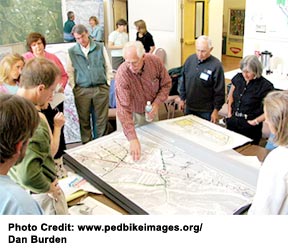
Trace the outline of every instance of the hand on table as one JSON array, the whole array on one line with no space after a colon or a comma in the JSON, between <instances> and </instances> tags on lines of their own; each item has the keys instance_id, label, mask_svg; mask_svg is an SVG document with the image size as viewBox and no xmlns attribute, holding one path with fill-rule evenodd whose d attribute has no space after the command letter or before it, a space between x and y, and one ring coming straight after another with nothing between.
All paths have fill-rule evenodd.
<instances>
[{"instance_id":1,"label":"hand on table","mask_svg":"<svg viewBox=\"0 0 288 252\"><path fill-rule=\"evenodd\" d=\"M138 139L134 139L130 141L130 153L134 161L138 161L140 159L141 155L141 147L140 143Z\"/></svg>"}]
</instances>

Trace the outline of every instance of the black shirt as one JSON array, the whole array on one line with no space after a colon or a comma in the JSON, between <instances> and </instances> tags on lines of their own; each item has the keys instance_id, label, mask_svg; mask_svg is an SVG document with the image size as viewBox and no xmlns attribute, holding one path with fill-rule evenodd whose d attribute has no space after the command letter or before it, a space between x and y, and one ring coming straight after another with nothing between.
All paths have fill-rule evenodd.
<instances>
[{"instance_id":1,"label":"black shirt","mask_svg":"<svg viewBox=\"0 0 288 252\"><path fill-rule=\"evenodd\" d=\"M186 100L186 107L191 110L202 112L211 112L215 109L220 110L225 101L225 84L224 73L222 65L220 61L215 57L211 55L205 60L200 63L195 53L187 58L183 68L183 80L180 86L180 94L181 100Z\"/></svg>"},{"instance_id":2,"label":"black shirt","mask_svg":"<svg viewBox=\"0 0 288 252\"><path fill-rule=\"evenodd\" d=\"M247 85L242 73L237 73L232 79L232 83L235 87L233 94L232 113L238 112L248 115L248 119L252 119L264 113L263 108L263 100L268 93L274 89L273 84L262 76L258 78L251 80Z\"/></svg>"},{"instance_id":3,"label":"black shirt","mask_svg":"<svg viewBox=\"0 0 288 252\"><path fill-rule=\"evenodd\" d=\"M144 47L146 53L148 53L150 51L150 47L155 46L154 41L152 35L148 32L147 32L143 35L144 36L140 38L139 36L139 32L137 32L136 37L136 41L141 41Z\"/></svg>"}]
</instances>

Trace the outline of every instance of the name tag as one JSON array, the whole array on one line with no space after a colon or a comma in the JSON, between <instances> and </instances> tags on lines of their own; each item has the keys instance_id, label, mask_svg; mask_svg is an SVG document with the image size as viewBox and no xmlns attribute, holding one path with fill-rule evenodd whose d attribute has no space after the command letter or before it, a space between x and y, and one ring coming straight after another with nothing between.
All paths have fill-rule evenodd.
<instances>
[{"instance_id":1,"label":"name tag","mask_svg":"<svg viewBox=\"0 0 288 252\"><path fill-rule=\"evenodd\" d=\"M210 76L206 73L202 72L200 75L200 79L207 81L209 77Z\"/></svg>"}]
</instances>

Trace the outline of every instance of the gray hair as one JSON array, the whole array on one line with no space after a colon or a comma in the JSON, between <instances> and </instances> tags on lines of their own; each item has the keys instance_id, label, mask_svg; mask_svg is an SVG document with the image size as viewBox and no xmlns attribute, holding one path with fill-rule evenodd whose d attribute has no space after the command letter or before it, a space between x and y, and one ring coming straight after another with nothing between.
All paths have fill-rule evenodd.
<instances>
[{"instance_id":1,"label":"gray hair","mask_svg":"<svg viewBox=\"0 0 288 252\"><path fill-rule=\"evenodd\" d=\"M263 68L261 63L257 57L258 56L252 55L247 55L242 59L240 63L240 67L241 71L247 70L248 71L254 74L256 78L258 78L262 76Z\"/></svg>"},{"instance_id":2,"label":"gray hair","mask_svg":"<svg viewBox=\"0 0 288 252\"><path fill-rule=\"evenodd\" d=\"M209 37L205 35L202 35L198 37L196 41L196 44L203 41L206 41L209 49L211 49L213 47L212 42L212 41Z\"/></svg>"},{"instance_id":3,"label":"gray hair","mask_svg":"<svg viewBox=\"0 0 288 252\"><path fill-rule=\"evenodd\" d=\"M56 79L61 73L59 69L54 62L45 58L40 58L36 57L29 60L28 60L23 69L21 74L19 86L24 88L26 89L33 88L41 84L44 84L46 89L53 85Z\"/></svg>"},{"instance_id":4,"label":"gray hair","mask_svg":"<svg viewBox=\"0 0 288 252\"><path fill-rule=\"evenodd\" d=\"M137 56L140 58L142 58L145 53L145 50L143 45L142 42L138 41L129 41L131 42L127 42L124 46L123 48L123 52L124 58L126 53L130 48L135 48L136 50Z\"/></svg>"},{"instance_id":5,"label":"gray hair","mask_svg":"<svg viewBox=\"0 0 288 252\"><path fill-rule=\"evenodd\" d=\"M86 33L88 33L88 30L85 25L81 24L76 24L78 25L75 25L72 29L71 33L74 34L74 33L81 34L85 32Z\"/></svg>"}]
</instances>

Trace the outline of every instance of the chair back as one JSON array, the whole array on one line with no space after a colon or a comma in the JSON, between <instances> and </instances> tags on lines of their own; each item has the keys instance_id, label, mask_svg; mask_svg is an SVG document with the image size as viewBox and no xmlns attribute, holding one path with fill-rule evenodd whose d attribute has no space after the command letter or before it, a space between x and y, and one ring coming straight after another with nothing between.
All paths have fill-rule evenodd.
<instances>
[{"instance_id":1,"label":"chair back","mask_svg":"<svg viewBox=\"0 0 288 252\"><path fill-rule=\"evenodd\" d=\"M165 64L166 56L166 51L162 48L157 48L155 52L155 56L156 55L159 57L163 64Z\"/></svg>"}]
</instances>

